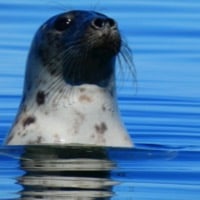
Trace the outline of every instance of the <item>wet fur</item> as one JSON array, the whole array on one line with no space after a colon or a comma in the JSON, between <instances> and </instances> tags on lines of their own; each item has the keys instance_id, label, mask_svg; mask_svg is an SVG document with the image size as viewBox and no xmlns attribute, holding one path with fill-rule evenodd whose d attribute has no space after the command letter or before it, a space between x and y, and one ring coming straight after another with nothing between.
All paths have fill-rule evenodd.
<instances>
[{"instance_id":1,"label":"wet fur","mask_svg":"<svg viewBox=\"0 0 200 200\"><path fill-rule=\"evenodd\" d=\"M121 37L117 29L110 34L105 35L102 42L97 37L84 22L81 28L71 36L70 32L74 27L65 33L53 30L53 22L67 13L65 13L54 17L47 21L38 31L33 41L28 60L22 102L17 116L6 142L8 144L69 144L73 143L106 146L118 146L131 147L132 143L123 125L119 116L118 109L115 97L115 60L118 54L132 67L132 62L130 52L128 46L121 41ZM90 16L91 20L95 17L107 17L98 13L90 11L75 11L66 14L78 17L75 25L85 17Z\"/></svg>"}]
</instances>

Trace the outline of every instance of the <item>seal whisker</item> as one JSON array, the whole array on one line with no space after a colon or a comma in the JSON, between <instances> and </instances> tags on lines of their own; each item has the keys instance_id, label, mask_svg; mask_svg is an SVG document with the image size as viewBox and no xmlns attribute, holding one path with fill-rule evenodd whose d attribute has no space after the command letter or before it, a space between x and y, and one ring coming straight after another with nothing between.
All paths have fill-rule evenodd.
<instances>
[{"instance_id":1,"label":"seal whisker","mask_svg":"<svg viewBox=\"0 0 200 200\"><path fill-rule=\"evenodd\" d=\"M54 102L56 105L56 99L57 99L56 97L63 88L64 88L63 84L64 83L60 81L60 77L59 76L55 78L53 83L50 85L49 86L46 90L47 93L49 93L49 102Z\"/></svg>"},{"instance_id":2,"label":"seal whisker","mask_svg":"<svg viewBox=\"0 0 200 200\"><path fill-rule=\"evenodd\" d=\"M68 87L65 87L64 81L60 81L60 80L63 76L63 72L58 70L56 75L58 75L53 79L53 83L50 83L48 88L46 88L46 91L55 91L54 93L50 95L50 99L49 100L50 102L54 102L54 105L57 105L59 100L59 99L68 94L70 95L71 88L69 91ZM72 62L70 58L71 52L70 53L70 48L63 50L63 65L72 66L69 68L69 72L71 72L71 70L74 70ZM67 61L69 62L65 63L67 59ZM63 92L60 92L61 91Z\"/></svg>"},{"instance_id":3,"label":"seal whisker","mask_svg":"<svg viewBox=\"0 0 200 200\"><path fill-rule=\"evenodd\" d=\"M123 72L125 73L123 74L130 74L134 79L135 83L137 83L136 70L135 66L134 65L132 54L132 52L130 48L127 44L127 43L123 41L121 48L121 51L119 52L118 59L119 64L120 68L120 70L124 69L128 69L128 73ZM124 67L122 60L126 63L126 67Z\"/></svg>"},{"instance_id":4,"label":"seal whisker","mask_svg":"<svg viewBox=\"0 0 200 200\"><path fill-rule=\"evenodd\" d=\"M69 66L65 75L66 77L70 77L71 82L73 83L75 81L76 75L78 78L79 74L80 73L76 73L79 72L81 69L81 67L84 55L86 54L84 53L76 53L78 59L73 59L73 60L69 58L73 57L74 52L73 51L74 48L80 48L80 45L78 43L74 46L73 50L72 48L68 50L66 56L64 58L64 66Z\"/></svg>"},{"instance_id":5,"label":"seal whisker","mask_svg":"<svg viewBox=\"0 0 200 200\"><path fill-rule=\"evenodd\" d=\"M53 56L52 54L49 59L44 63L45 68L51 70L48 72L53 73L54 76L56 76L62 71L62 67L65 55L69 55L67 54L72 50L73 50L74 47L72 46L76 46L77 43L80 43L80 40L77 40L73 42L69 42L70 46L68 46L62 50L60 49L59 51L55 51Z\"/></svg>"}]
</instances>

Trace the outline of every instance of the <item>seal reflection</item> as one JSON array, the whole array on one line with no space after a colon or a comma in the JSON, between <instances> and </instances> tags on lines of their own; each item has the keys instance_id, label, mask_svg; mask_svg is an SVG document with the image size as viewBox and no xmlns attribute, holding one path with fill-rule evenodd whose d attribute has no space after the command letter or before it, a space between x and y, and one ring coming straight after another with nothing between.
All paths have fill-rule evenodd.
<instances>
[{"instance_id":1,"label":"seal reflection","mask_svg":"<svg viewBox=\"0 0 200 200\"><path fill-rule=\"evenodd\" d=\"M110 179L110 171L115 168L115 164L110 160L109 160L106 148L94 147L50 146L26 146L24 154L21 157L20 166L21 164L21 169L25 171L24 175L17 180L24 188L21 192L21 200L52 199L69 199L74 200L89 199L109 199L113 196L112 187L118 183Z\"/></svg>"}]
</instances>

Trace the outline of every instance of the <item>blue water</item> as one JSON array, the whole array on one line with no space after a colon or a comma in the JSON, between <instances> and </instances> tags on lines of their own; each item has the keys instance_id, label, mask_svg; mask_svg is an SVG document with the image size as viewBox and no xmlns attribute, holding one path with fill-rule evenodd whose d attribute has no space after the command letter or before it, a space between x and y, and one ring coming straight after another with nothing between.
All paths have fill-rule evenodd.
<instances>
[{"instance_id":1,"label":"blue water","mask_svg":"<svg viewBox=\"0 0 200 200\"><path fill-rule=\"evenodd\" d=\"M108 149L109 158L119 167L111 170L110 178L122 182L111 190L116 193L112 198L116 200L120 199L159 200L178 200L199 199L200 195L200 120L200 66L200 28L199 24L200 18L200 1L172 0L167 1L157 0L130 0L116 1L112 0L102 1L83 0L79 1L45 1L0 0L0 133L0 142L1 144L10 127L17 111L22 91L26 58L31 41L36 30L46 19L65 10L78 9L94 9L115 18L118 22L122 33L132 50L137 74L137 85L131 76L118 72L118 100L123 120L136 146L134 150ZM18 192L23 189L19 184L15 184L17 177L24 175L24 169L21 169L19 160L24 148L16 148L11 150L2 146L0 150L0 199L18 198Z\"/></svg>"}]
</instances>

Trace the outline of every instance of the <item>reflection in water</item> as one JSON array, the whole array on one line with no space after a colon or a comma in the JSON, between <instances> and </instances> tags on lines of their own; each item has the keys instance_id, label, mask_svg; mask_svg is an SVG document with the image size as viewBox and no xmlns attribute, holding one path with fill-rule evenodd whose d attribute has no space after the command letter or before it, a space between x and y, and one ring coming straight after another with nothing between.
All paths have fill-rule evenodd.
<instances>
[{"instance_id":1,"label":"reflection in water","mask_svg":"<svg viewBox=\"0 0 200 200\"><path fill-rule=\"evenodd\" d=\"M69 147L63 146L59 147L51 146L30 146L25 148L25 151L21 158L21 167L26 173L17 180L23 187L23 191L21 191L21 199L31 200L42 199L69 199L73 200L90 199L110 199L113 195L112 188L117 182L110 179L110 171L115 168L115 165L108 157L106 148L82 147Z\"/></svg>"},{"instance_id":2,"label":"reflection in water","mask_svg":"<svg viewBox=\"0 0 200 200\"><path fill-rule=\"evenodd\" d=\"M83 200L100 199L125 200L184 200L193 199L198 200L200 195L199 184L200 186L200 150L194 146L184 148L174 147L173 149L166 146L148 145L143 145L134 149L126 148L107 148L77 147L31 146L27 147L21 146L12 146L0 148L0 199L5 200L37 200L41 199L50 200L68 199ZM14 183L17 178L18 184Z\"/></svg>"}]
</instances>

